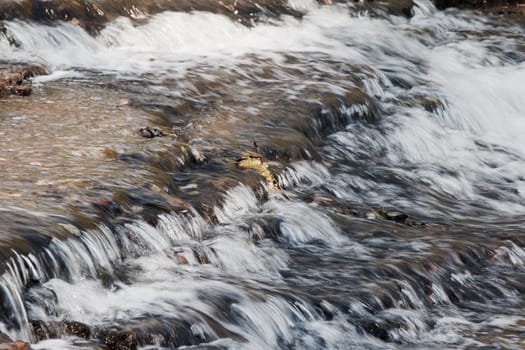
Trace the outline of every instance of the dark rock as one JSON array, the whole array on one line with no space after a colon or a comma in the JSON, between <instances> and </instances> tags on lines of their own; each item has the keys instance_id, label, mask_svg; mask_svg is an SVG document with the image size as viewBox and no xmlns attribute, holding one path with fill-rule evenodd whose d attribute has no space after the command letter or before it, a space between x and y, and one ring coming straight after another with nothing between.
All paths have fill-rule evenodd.
<instances>
[{"instance_id":1,"label":"dark rock","mask_svg":"<svg viewBox=\"0 0 525 350\"><path fill-rule=\"evenodd\" d=\"M192 251L195 257L200 264L210 264L210 261L208 257L205 253L205 252L200 249L196 249Z\"/></svg>"},{"instance_id":2,"label":"dark rock","mask_svg":"<svg viewBox=\"0 0 525 350\"><path fill-rule=\"evenodd\" d=\"M388 330L385 326L385 325L380 322L372 320L363 320L360 325L362 328L366 333L371 335L384 341L388 341L390 337L389 334Z\"/></svg>"},{"instance_id":3,"label":"dark rock","mask_svg":"<svg viewBox=\"0 0 525 350\"><path fill-rule=\"evenodd\" d=\"M40 341L52 338L52 337L56 337L56 334L52 334L44 322L40 321L31 321L31 325L33 332L33 334L37 341Z\"/></svg>"},{"instance_id":4,"label":"dark rock","mask_svg":"<svg viewBox=\"0 0 525 350\"><path fill-rule=\"evenodd\" d=\"M393 15L408 17L412 17L412 8L414 4L412 0L388 0L384 1L368 0L360 0L362 1L354 0L317 0L322 4L329 5L332 3L353 3L358 9L375 11L373 10L380 10Z\"/></svg>"},{"instance_id":5,"label":"dark rock","mask_svg":"<svg viewBox=\"0 0 525 350\"><path fill-rule=\"evenodd\" d=\"M523 22L525 19L525 11L523 11L525 0L434 0L436 7L441 10L453 7L453 8L478 10L486 14L500 17L504 17L507 19L515 20Z\"/></svg>"},{"instance_id":6,"label":"dark rock","mask_svg":"<svg viewBox=\"0 0 525 350\"><path fill-rule=\"evenodd\" d=\"M35 65L33 66L17 65L5 68L0 68L0 97L3 97L11 95L24 96L29 96L32 91L31 83L27 81L28 78L48 73L43 66Z\"/></svg>"},{"instance_id":7,"label":"dark rock","mask_svg":"<svg viewBox=\"0 0 525 350\"><path fill-rule=\"evenodd\" d=\"M475 8L482 9L497 6L501 7L514 5L522 3L525 3L524 1L514 0L434 0L435 6L439 9L443 9L451 7L462 8Z\"/></svg>"},{"instance_id":8,"label":"dark rock","mask_svg":"<svg viewBox=\"0 0 525 350\"><path fill-rule=\"evenodd\" d=\"M94 207L98 209L102 214L107 215L110 217L113 217L118 216L123 214L123 211L119 204L112 200L113 199L103 198L99 198L92 203Z\"/></svg>"},{"instance_id":9,"label":"dark rock","mask_svg":"<svg viewBox=\"0 0 525 350\"><path fill-rule=\"evenodd\" d=\"M31 321L31 325L33 329L33 333L38 341L66 336L75 336L84 339L89 339L91 335L91 331L89 327L85 324L79 322L73 321L69 321L53 322L45 323L41 321Z\"/></svg>"},{"instance_id":10,"label":"dark rock","mask_svg":"<svg viewBox=\"0 0 525 350\"><path fill-rule=\"evenodd\" d=\"M31 85L18 85L13 88L14 95L23 96L28 96L32 93L32 89Z\"/></svg>"},{"instance_id":11,"label":"dark rock","mask_svg":"<svg viewBox=\"0 0 525 350\"><path fill-rule=\"evenodd\" d=\"M383 208L370 208L370 212L376 219L383 220L391 221L408 226L426 226L425 223L417 221L409 217L407 214L393 211L388 211Z\"/></svg>"},{"instance_id":12,"label":"dark rock","mask_svg":"<svg viewBox=\"0 0 525 350\"><path fill-rule=\"evenodd\" d=\"M136 335L130 332L122 331L110 331L102 337L105 345L111 350L133 350L137 349L138 342L137 341Z\"/></svg>"},{"instance_id":13,"label":"dark rock","mask_svg":"<svg viewBox=\"0 0 525 350\"><path fill-rule=\"evenodd\" d=\"M89 326L86 325L82 323L74 321L63 321L65 322L61 322L60 327L64 334L70 335L85 339L89 339L91 332Z\"/></svg>"},{"instance_id":14,"label":"dark rock","mask_svg":"<svg viewBox=\"0 0 525 350\"><path fill-rule=\"evenodd\" d=\"M153 14L165 11L179 11L183 12L198 11L206 11L225 15L241 23L249 25L263 17L274 17L284 14L298 16L302 15L289 7L287 0L224 0L220 1L212 0L128 0L119 1L105 0L100 1L80 0L8 0L0 2L0 20L11 20L15 18L20 18L46 22L51 21L67 21L71 23L81 25L89 31L95 33L103 27L104 23L121 16L135 17L140 14Z\"/></svg>"},{"instance_id":15,"label":"dark rock","mask_svg":"<svg viewBox=\"0 0 525 350\"><path fill-rule=\"evenodd\" d=\"M161 129L156 128L144 127L146 128L141 128L139 131L139 135L145 138L152 138L165 136Z\"/></svg>"}]
</instances>

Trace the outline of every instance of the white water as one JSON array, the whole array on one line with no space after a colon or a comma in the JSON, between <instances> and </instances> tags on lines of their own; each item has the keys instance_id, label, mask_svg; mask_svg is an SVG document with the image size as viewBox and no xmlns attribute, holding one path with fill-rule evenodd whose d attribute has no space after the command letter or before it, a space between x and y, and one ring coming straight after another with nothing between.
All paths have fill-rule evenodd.
<instances>
[{"instance_id":1,"label":"white water","mask_svg":"<svg viewBox=\"0 0 525 350\"><path fill-rule=\"evenodd\" d=\"M29 60L43 63L51 69L50 76L35 79L40 82L89 76L83 69L132 77L147 73L180 79L203 65L220 71L238 70L241 63L255 64L247 54L269 59L286 77L285 68L298 68L308 72L308 64L335 75L340 74L327 60L367 66L373 77L364 84L385 110L380 129L357 121L330 137L325 149L334 164L341 160L339 154L357 162L362 154L386 163L393 173L425 188L462 201L480 201L501 216L525 213L525 146L522 136L525 132L525 64L511 61L504 52L513 51L524 33L517 27L499 28L501 36L472 35L462 38L461 31L481 32L493 28L491 22L468 15L443 14L435 11L429 3L421 1L412 19L351 16L345 6L320 7L309 1L296 1L294 7L308 12L302 20L285 18L276 25L265 24L249 29L221 16L204 13L165 13L154 16L145 24L136 25L127 19L117 19L94 38L75 25L61 24L51 27L20 21L5 23L9 33L21 46L15 49L0 38L0 59ZM295 303L264 290L286 286L282 274L290 268L290 249L311 249L317 245L336 253L368 259L372 250L354 241L316 204L301 202L291 192L294 186L318 188L324 186L339 198L381 205L387 203L409 207L420 203L429 214L440 214L425 197L406 196L400 186L363 177L359 171L332 173L330 164L298 162L280 176L280 184L291 193L271 192L267 201L259 200L256 192L242 184L229 191L215 211L220 225L211 225L194 212L186 216L164 215L156 227L141 221L117 228L115 233L105 227L81 233L80 238L52 242L47 254L51 260L61 257L68 269L64 276L50 274L46 283L30 291L39 298L51 289L56 297L51 313L37 303L28 306L30 317L44 321L75 320L98 327L137 318L147 313L159 317L192 319L192 330L212 339L218 335L198 318L203 314L219 320L218 309L225 306L213 299L224 296L235 300L231 307L243 323L224 321L223 326L248 341L218 340L215 344L238 348L266 349L287 346L299 348L396 348L357 331L344 315L337 314L331 321L322 318L319 311L298 296ZM386 319L403 318L410 327L392 332L392 339L412 343L436 340L452 344L463 336L453 327L470 323L455 315L445 315L431 332L425 322L424 303L408 285L401 287L407 299L417 306L413 311L400 305L377 316ZM31 340L20 294L28 277L14 269L25 264L15 261L1 284L9 287L10 303L17 308L19 330L5 330L14 337ZM135 272L132 283L117 282L107 289L95 277L101 271L112 272L117 264ZM252 236L266 233L256 221L269 217L279 220L280 238L255 243ZM443 107L431 113L418 104L404 105L398 101L420 94L435 97ZM502 200L489 199L482 191L499 184L512 191ZM432 284L433 304L450 304L450 300L438 284ZM512 245L507 255L511 266L522 266L522 248ZM37 344L36 349L75 348L68 342L52 341ZM342 80L340 86L328 83L330 91L342 91L351 84ZM205 252L210 264L200 264L193 251ZM284 53L292 53L301 60L296 64L285 61ZM291 84L291 91L311 83L306 79ZM39 275L46 269L35 261L32 274ZM398 87L395 80L406 81L412 88Z\"/></svg>"},{"instance_id":2,"label":"white water","mask_svg":"<svg viewBox=\"0 0 525 350\"><path fill-rule=\"evenodd\" d=\"M77 237L63 241L55 239L42 255L52 260L61 259L68 271L60 276L58 266L47 266L58 273L40 287L31 290L29 298L38 302L29 304L29 318L46 322L66 320L78 321L93 326L102 326L139 318L146 312L151 316L194 320L194 327L206 337L213 338L217 335L205 324L199 321L199 315L218 318L216 301L224 295L237 301L231 306L244 321L242 326L235 324L223 324L226 328L248 340L248 344L229 342L224 343L234 348L266 349L277 348L280 343L292 344L298 340L297 317L307 328L324 322L309 304L290 305L287 301L276 296L267 298L262 287L268 283L282 284L280 272L287 269L287 253L270 241L254 244L246 227L247 216L254 218L282 213L281 206L286 205L287 209L280 225L284 240L297 247L307 245L310 240L322 240L352 254L366 256L366 249L340 235L331 220L308 206L278 197L262 204L250 189L242 185L228 193L223 207L216 210L231 214L220 227L209 226L196 212L188 216L168 215L161 216L157 228L141 221L121 228L115 234L105 227L79 233ZM14 338L30 340L25 310L19 295L28 278L41 279L46 268L37 257L19 257L11 262L12 269L2 277L6 280L1 285L13 287L6 294L17 300L8 300L18 311L20 331L7 331ZM134 271L132 285L118 282L111 288L105 288L99 280L93 280L99 271L113 271L114 265L123 263L128 270ZM66 349L75 348L73 344L54 341L45 341L36 346L37 349L60 348ZM298 163L293 171L297 178L306 178L307 163ZM209 260L209 264L200 264L193 251L202 251ZM242 213L231 211L240 203L251 210ZM348 336L334 329L342 345ZM302 222L297 219L306 213L312 221ZM22 260L32 261L27 271ZM187 263L181 261L178 256L184 256ZM238 282L242 282L246 285L239 289ZM51 292L55 301L47 299ZM202 239L205 234L213 238Z\"/></svg>"}]
</instances>

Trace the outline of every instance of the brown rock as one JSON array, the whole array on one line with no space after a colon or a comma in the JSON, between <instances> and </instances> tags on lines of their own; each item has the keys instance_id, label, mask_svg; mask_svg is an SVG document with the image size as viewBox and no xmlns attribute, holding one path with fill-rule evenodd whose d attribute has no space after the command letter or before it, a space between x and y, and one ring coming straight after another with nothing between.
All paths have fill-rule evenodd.
<instances>
[{"instance_id":1,"label":"brown rock","mask_svg":"<svg viewBox=\"0 0 525 350\"><path fill-rule=\"evenodd\" d=\"M199 249L195 249L194 251L193 249L194 256L200 264L209 264L211 263L207 255L203 251Z\"/></svg>"},{"instance_id":2,"label":"brown rock","mask_svg":"<svg viewBox=\"0 0 525 350\"><path fill-rule=\"evenodd\" d=\"M19 340L14 342L8 343L4 343L0 344L0 350L30 350L30 347L28 343Z\"/></svg>"},{"instance_id":3,"label":"brown rock","mask_svg":"<svg viewBox=\"0 0 525 350\"><path fill-rule=\"evenodd\" d=\"M188 265L189 263L187 259L184 254L185 253L179 252L176 255L177 259L179 263L180 264L184 265Z\"/></svg>"},{"instance_id":4,"label":"brown rock","mask_svg":"<svg viewBox=\"0 0 525 350\"><path fill-rule=\"evenodd\" d=\"M27 81L28 78L43 74L47 74L46 69L41 65L27 66L22 65L20 66L12 66L5 68L0 68L0 97L3 97L11 95L24 96L29 96L32 92L31 83Z\"/></svg>"}]
</instances>

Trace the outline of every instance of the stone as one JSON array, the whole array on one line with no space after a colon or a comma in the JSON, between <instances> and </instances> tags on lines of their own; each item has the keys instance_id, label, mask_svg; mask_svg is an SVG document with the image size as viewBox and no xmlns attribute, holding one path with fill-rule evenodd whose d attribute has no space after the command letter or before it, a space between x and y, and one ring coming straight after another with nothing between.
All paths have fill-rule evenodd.
<instances>
[{"instance_id":1,"label":"stone","mask_svg":"<svg viewBox=\"0 0 525 350\"><path fill-rule=\"evenodd\" d=\"M2 0L0 4L0 20L27 19L43 22L56 21L65 21L75 25L80 25L93 34L97 33L107 22L121 16L135 18L145 15L152 15L164 11L179 11L183 12L198 11L205 11L225 15L242 24L251 25L260 18L275 17L284 14L299 17L303 14L290 7L287 0L183 0L179 1L167 0L127 0L123 1L103 0L98 1L84 0Z\"/></svg>"},{"instance_id":2,"label":"stone","mask_svg":"<svg viewBox=\"0 0 525 350\"><path fill-rule=\"evenodd\" d=\"M462 8L487 8L496 6L501 7L506 7L522 3L525 3L525 1L513 0L510 1L506 0L434 0L435 6L439 9L443 9L451 7Z\"/></svg>"},{"instance_id":3,"label":"stone","mask_svg":"<svg viewBox=\"0 0 525 350\"><path fill-rule=\"evenodd\" d=\"M374 0L318 0L321 4L336 3L351 3L355 6L361 9L366 10L372 10L377 9L385 11L390 14L399 16L410 17L412 16L412 8L414 4L412 0L384 0L380 1Z\"/></svg>"},{"instance_id":4,"label":"stone","mask_svg":"<svg viewBox=\"0 0 525 350\"><path fill-rule=\"evenodd\" d=\"M138 345L136 335L130 332L120 331L110 331L104 336L103 340L105 345L111 350L136 350Z\"/></svg>"},{"instance_id":5,"label":"stone","mask_svg":"<svg viewBox=\"0 0 525 350\"><path fill-rule=\"evenodd\" d=\"M84 339L90 339L91 331L88 325L75 321L66 321L43 323L45 322L35 320L30 322L33 329L33 333L38 341L66 336L73 336Z\"/></svg>"},{"instance_id":6,"label":"stone","mask_svg":"<svg viewBox=\"0 0 525 350\"><path fill-rule=\"evenodd\" d=\"M139 135L145 138L152 138L165 136L161 129L156 128L144 127L146 128L141 128L139 131Z\"/></svg>"},{"instance_id":7,"label":"stone","mask_svg":"<svg viewBox=\"0 0 525 350\"><path fill-rule=\"evenodd\" d=\"M0 344L0 350L29 350L31 349L28 343L18 340L17 341L8 343L4 343Z\"/></svg>"},{"instance_id":8,"label":"stone","mask_svg":"<svg viewBox=\"0 0 525 350\"><path fill-rule=\"evenodd\" d=\"M399 212L393 211L388 211L383 208L370 208L370 210L366 215L367 219L372 220L378 220L383 221L381 220L396 222L396 223L408 226L420 226L422 227L427 225L423 222L420 222L410 218L407 214Z\"/></svg>"},{"instance_id":9,"label":"stone","mask_svg":"<svg viewBox=\"0 0 525 350\"><path fill-rule=\"evenodd\" d=\"M188 265L189 263L183 252L178 252L177 254L176 252L177 261L182 265Z\"/></svg>"},{"instance_id":10,"label":"stone","mask_svg":"<svg viewBox=\"0 0 525 350\"><path fill-rule=\"evenodd\" d=\"M46 70L43 66L37 65L30 66L24 65L16 65L5 68L0 68L0 97L4 97L12 95L23 96L29 96L32 92L31 82L26 80L32 77L39 75L47 74Z\"/></svg>"}]
</instances>

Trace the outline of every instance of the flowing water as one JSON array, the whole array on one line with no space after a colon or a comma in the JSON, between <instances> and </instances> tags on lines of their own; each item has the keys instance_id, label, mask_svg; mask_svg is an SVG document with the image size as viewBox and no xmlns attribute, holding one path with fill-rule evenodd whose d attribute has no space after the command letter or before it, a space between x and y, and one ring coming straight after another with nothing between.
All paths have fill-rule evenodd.
<instances>
[{"instance_id":1,"label":"flowing water","mask_svg":"<svg viewBox=\"0 0 525 350\"><path fill-rule=\"evenodd\" d=\"M467 11L437 11L429 1L417 0L410 19L351 4L320 5L311 1L290 0L289 7L303 16L266 17L249 27L223 15L206 12L167 12L113 19L95 33L69 22L39 23L22 19L4 20L0 40L0 61L44 65L49 74L33 78L33 95L0 99L0 250L2 273L0 280L0 332L31 342L34 349L155 349L170 348L215 349L522 349L525 342L525 113L525 33L521 25ZM240 156L261 156L273 180L259 170L239 166ZM142 138L138 130L145 127L162 129L163 137Z\"/></svg>"}]
</instances>

